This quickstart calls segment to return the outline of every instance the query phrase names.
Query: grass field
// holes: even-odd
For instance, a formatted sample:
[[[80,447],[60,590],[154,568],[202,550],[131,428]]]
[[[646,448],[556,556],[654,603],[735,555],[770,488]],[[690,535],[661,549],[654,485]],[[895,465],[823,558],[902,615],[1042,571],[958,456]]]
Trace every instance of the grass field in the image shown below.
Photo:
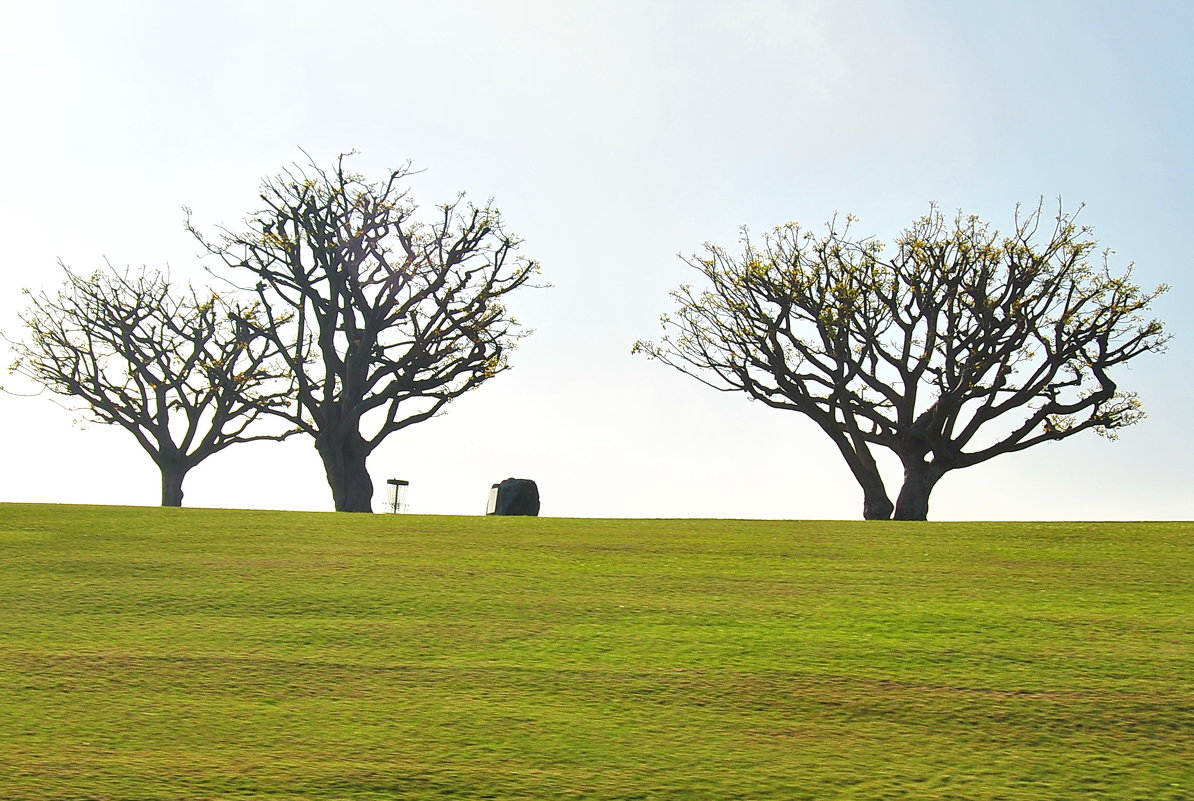
[[[269,799],[1125,799],[1172,801],[1194,797],[1194,663],[1192,523],[892,523],[586,520],[393,516],[0,504],[0,800]]]

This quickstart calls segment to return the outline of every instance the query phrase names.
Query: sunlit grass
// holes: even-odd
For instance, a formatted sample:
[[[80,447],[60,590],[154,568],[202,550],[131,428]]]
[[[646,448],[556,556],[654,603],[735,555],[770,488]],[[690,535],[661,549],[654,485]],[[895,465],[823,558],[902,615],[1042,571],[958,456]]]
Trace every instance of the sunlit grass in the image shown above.
[[[892,523],[581,520],[344,515],[183,509],[0,505],[0,799],[401,799],[406,798],[595,799],[1189,799],[1194,658],[1191,532],[1189,523]]]

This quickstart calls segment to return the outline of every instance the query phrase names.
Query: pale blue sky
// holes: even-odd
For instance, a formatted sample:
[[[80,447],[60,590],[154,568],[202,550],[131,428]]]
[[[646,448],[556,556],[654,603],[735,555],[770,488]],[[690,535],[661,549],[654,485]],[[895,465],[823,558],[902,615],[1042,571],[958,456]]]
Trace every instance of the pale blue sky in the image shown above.
[[[169,264],[175,275],[202,277],[195,245],[181,228],[183,204],[201,227],[235,223],[253,206],[259,180],[308,151],[322,160],[357,147],[359,170],[375,175],[408,159],[421,169],[413,194],[429,206],[465,191],[479,201],[492,195],[554,288],[524,295],[517,311],[536,332],[513,357],[515,370],[458,402],[449,415],[393,436],[370,461],[375,479],[408,478],[413,512],[480,514],[489,484],[511,475],[535,478],[548,515],[857,518],[861,496],[831,445],[806,420],[715,392],[628,353],[635,338],[656,336],[669,289],[695,278],[676,256],[710,241],[731,245],[743,223],[759,230],[791,219],[816,225],[840,211],[860,216],[859,229],[889,239],[935,201],[1007,225],[1015,203],[1062,197],[1067,207],[1087,203],[1082,217],[1143,283],[1175,286],[1157,309],[1176,337],[1168,355],[1142,359],[1121,377],[1125,388],[1139,390],[1151,417],[1112,444],[1094,436],[1039,448],[945,477],[934,494],[931,518],[1192,518],[1192,405],[1189,240],[1194,60],[1187,54],[1194,4],[1182,2],[651,2],[149,2],[0,2],[0,65],[6,122],[0,131],[5,170],[0,216],[6,246],[0,271],[0,328],[13,332],[20,288],[57,285],[59,257],[78,270],[101,264]],[[0,499],[156,504],[157,471],[128,434],[94,425],[81,430],[49,400],[0,397],[6,443]],[[236,447],[198,466],[186,480],[187,505],[331,509],[330,495],[309,440]]]

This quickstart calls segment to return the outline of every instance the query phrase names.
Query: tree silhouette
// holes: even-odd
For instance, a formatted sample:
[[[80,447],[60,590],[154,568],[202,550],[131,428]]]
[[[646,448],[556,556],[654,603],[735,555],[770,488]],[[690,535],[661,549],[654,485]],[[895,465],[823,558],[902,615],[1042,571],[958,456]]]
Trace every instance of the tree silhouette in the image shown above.
[[[94,421],[117,425],[131,433],[160,469],[163,506],[181,506],[183,478],[196,464],[233,444],[258,440],[281,440],[295,431],[275,433],[249,432],[265,411],[287,401],[290,386],[283,365],[272,363],[277,352],[257,331],[258,308],[230,303],[216,294],[200,295],[192,286],[175,295],[163,272],[144,269],[134,274],[107,269],[83,277],[65,268],[67,280],[57,292],[32,294],[32,307],[21,316],[28,338],[10,342],[17,358],[11,369],[58,394],[83,401],[83,411]]]
[[[1163,350],[1167,338],[1161,322],[1141,317],[1165,286],[1146,292],[1131,282],[1131,268],[1116,276],[1087,229],[1062,210],[1049,228],[1039,206],[1028,214],[1017,212],[1014,229],[1005,237],[974,215],[947,220],[936,207],[901,234],[889,256],[879,241],[851,236],[851,216],[819,236],[793,223],[773,229],[757,245],[744,231],[740,255],[709,244],[704,255],[685,260],[706,278],[706,288],[683,287],[672,294],[680,308],[663,319],[664,338],[657,344],[639,341],[634,348],[719,390],[740,391],[772,407],[799,412],[814,421],[836,445],[864,492],[864,518],[925,520],[931,491],[944,474],[1043,443],[1065,439],[1089,429],[1109,437],[1144,417],[1136,394],[1121,392],[1110,371],[1145,352]],[[888,448],[903,464],[903,483],[894,505],[890,502],[872,448]]]
[[[538,266],[513,254],[521,242],[504,231],[496,208],[464,206],[461,200],[437,207],[432,222],[418,222],[406,189],[409,166],[392,170],[384,182],[371,183],[346,169],[343,154],[329,172],[309,161],[262,183],[262,207],[249,215],[246,231],[221,230],[216,238],[207,237],[187,223],[200,242],[236,274],[244,275],[265,310],[255,329],[277,347],[296,379],[293,405],[268,408],[311,435],[321,457],[337,511],[369,512],[374,488],[365,461],[388,435],[430,418],[450,402],[507,369],[507,355],[520,335],[519,325],[502,304],[504,296],[527,283]]]

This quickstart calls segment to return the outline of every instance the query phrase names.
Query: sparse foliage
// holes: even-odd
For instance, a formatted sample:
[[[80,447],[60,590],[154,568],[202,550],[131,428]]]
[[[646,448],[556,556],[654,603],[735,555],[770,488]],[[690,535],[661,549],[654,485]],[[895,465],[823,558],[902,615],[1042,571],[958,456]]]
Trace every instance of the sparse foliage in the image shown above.
[[[189,470],[206,458],[237,442],[282,439],[294,431],[269,434],[249,431],[264,411],[284,402],[290,393],[284,366],[272,363],[276,351],[258,332],[258,307],[236,305],[214,294],[202,294],[191,287],[174,294],[167,276],[156,270],[117,272],[111,268],[83,276],[66,269],[66,282],[57,292],[32,294],[32,306],[22,316],[26,338],[9,342],[17,358],[11,369],[55,393],[82,401],[84,414],[98,422],[117,425],[129,431],[159,467],[162,478],[162,506],[181,506],[183,480]]]
[[[1131,266],[1118,275],[1076,214],[1060,211],[1050,227],[1040,206],[1016,217],[1013,232],[1004,236],[973,215],[948,220],[936,207],[901,234],[889,256],[879,241],[852,235],[853,217],[831,222],[821,236],[792,223],[772,230],[757,243],[744,231],[741,254],[708,244],[705,253],[685,260],[707,280],[706,288],[683,287],[673,294],[680,308],[663,319],[664,338],[658,343],[638,342],[634,349],[724,391],[740,391],[773,407],[803,413],[832,438],[863,490],[865,518],[926,519],[931,490],[945,473],[1088,430],[1112,437],[1144,416],[1136,394],[1120,390],[1110,371],[1145,352],[1163,350],[1167,339],[1162,323],[1144,315],[1164,286],[1146,292],[1132,282]],[[872,448],[888,448],[903,464],[903,484],[894,506],[889,499]]]
[[[244,231],[223,230],[212,239],[189,227],[203,245],[256,293],[264,311],[256,329],[279,349],[297,381],[292,405],[268,409],[310,434],[323,461],[337,511],[370,511],[373,488],[365,460],[389,434],[438,414],[446,404],[508,369],[507,355],[520,335],[520,327],[503,306],[504,296],[527,283],[538,266],[514,255],[520,241],[503,230],[498,209],[465,205],[462,200],[436,207],[430,223],[415,220],[416,205],[407,197],[408,166],[392,170],[384,182],[372,183],[346,169],[344,155],[329,172],[309,161],[262,183],[261,207],[249,215]]]

